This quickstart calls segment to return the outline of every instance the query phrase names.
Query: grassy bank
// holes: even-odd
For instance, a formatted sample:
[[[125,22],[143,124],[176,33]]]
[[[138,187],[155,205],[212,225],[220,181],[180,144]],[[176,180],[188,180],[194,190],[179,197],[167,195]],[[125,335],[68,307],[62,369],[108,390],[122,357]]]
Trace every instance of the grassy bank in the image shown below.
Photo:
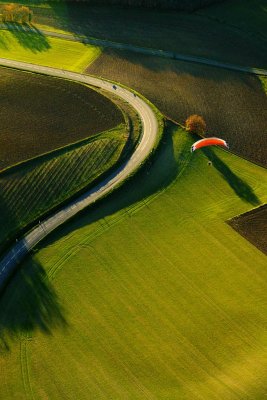
[[[267,178],[265,170],[219,149],[190,153],[192,139],[180,129],[169,126],[155,158],[129,182],[109,198],[86,212],[53,235],[34,258],[25,263],[1,299],[1,315],[0,319],[2,338],[10,347],[10,351],[4,351],[0,360],[2,373],[1,397],[11,399],[19,388],[27,394],[31,392],[38,398],[74,397],[81,399],[142,399],[146,398],[190,400],[200,399],[261,400],[266,390],[266,367],[266,257],[224,222],[230,218],[267,201]],[[18,363],[23,372],[27,366],[27,376],[18,373]],[[207,160],[212,160],[213,165],[208,167]],[[21,352],[17,346],[21,339]]]
[[[2,211],[0,219],[0,249],[23,228],[34,222],[66,200],[92,183],[115,164],[119,160],[127,138],[124,123],[116,128],[101,134],[97,137],[85,140],[76,144],[20,164],[0,173],[0,207]]]

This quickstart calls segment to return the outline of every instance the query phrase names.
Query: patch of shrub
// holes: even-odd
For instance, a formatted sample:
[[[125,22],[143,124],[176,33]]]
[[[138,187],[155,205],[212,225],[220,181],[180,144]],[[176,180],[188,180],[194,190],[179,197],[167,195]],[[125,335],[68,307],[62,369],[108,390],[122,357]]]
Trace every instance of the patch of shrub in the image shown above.
[[[7,4],[2,7],[2,22],[19,22],[24,23],[31,22],[33,14],[32,10],[29,7],[17,4],[12,3],[8,4]]]
[[[200,116],[195,114],[188,117],[185,123],[186,129],[188,131],[193,133],[202,134],[206,131],[206,125],[205,121],[202,116]]]

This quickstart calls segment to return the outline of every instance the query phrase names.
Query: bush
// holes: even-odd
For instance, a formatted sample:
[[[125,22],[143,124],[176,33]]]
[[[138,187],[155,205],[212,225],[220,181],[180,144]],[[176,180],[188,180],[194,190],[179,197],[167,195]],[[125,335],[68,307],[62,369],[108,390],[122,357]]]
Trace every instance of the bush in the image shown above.
[[[193,133],[202,134],[204,133],[206,129],[206,125],[205,121],[202,116],[196,115],[192,115],[188,117],[185,123],[186,130]]]
[[[17,22],[26,23],[31,21],[32,17],[32,10],[29,9],[29,7],[23,6],[17,4],[11,3],[12,4],[7,4],[2,7],[2,22]]]

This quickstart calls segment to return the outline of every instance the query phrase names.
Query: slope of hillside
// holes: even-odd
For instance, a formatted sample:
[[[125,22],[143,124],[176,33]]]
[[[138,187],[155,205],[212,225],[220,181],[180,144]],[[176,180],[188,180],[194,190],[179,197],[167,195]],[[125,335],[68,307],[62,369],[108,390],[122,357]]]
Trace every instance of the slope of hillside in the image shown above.
[[[155,158],[126,185],[96,207],[89,210],[53,236],[34,257],[26,262],[2,297],[0,322],[3,342],[10,347],[0,361],[2,374],[1,396],[8,400],[14,397],[24,381],[24,391],[38,398],[74,397],[81,399],[93,398],[98,399],[194,399],[261,400],[266,390],[266,257],[226,224],[225,220],[267,201],[267,179],[266,170],[218,149],[190,154],[192,139],[182,131],[170,126]],[[16,367],[20,362],[22,371],[22,376]],[[21,339],[21,353],[16,345]],[[206,164],[210,158],[213,166]],[[11,377],[10,370],[16,372]]]

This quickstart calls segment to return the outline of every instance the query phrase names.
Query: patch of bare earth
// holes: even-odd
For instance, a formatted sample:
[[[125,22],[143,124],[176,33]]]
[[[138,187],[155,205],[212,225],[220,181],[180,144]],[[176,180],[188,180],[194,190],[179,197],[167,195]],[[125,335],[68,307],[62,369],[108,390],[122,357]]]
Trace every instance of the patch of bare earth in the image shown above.
[[[0,146],[0,169],[77,141],[116,126],[123,121],[123,116],[114,103],[94,90],[76,83],[55,78],[2,68],[0,68],[0,119],[1,123]]]
[[[229,221],[228,220],[229,225],[245,238],[248,240],[255,246],[267,255],[267,204],[244,214],[240,216],[236,217]]]
[[[157,106],[165,115],[179,122],[183,123],[188,116],[196,113],[202,115],[206,119],[209,136],[219,136],[227,140],[232,151],[266,167],[267,163],[267,97],[258,78],[253,75],[226,70],[194,63],[189,63],[123,51],[108,49],[87,69],[87,73],[96,74],[120,82],[139,91]]]

